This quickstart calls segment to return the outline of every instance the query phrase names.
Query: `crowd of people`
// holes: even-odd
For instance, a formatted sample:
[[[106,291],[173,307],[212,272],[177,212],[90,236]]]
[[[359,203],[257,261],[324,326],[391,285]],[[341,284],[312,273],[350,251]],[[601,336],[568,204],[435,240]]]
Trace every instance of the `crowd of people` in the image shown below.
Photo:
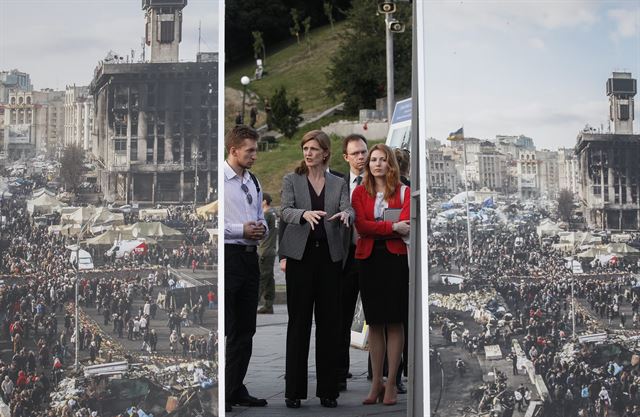
[[[171,336],[166,346],[158,346],[158,331],[178,331],[179,352],[173,353],[176,358],[213,360],[218,347],[215,333],[196,335],[185,328],[192,324],[202,323],[205,310],[211,306],[211,297],[201,296],[195,303],[182,306],[170,306],[167,311],[168,322],[160,321],[156,316],[161,306],[156,305],[154,288],[160,287],[169,294],[176,283],[156,266],[166,265],[183,266],[212,262],[212,250],[201,243],[197,246],[184,244],[173,250],[153,249],[148,257],[128,266],[109,265],[95,273],[82,273],[78,283],[78,304],[89,313],[98,313],[103,317],[101,327],[89,318],[78,323],[79,333],[75,334],[75,275],[67,245],[74,243],[65,236],[49,233],[47,226],[35,223],[26,208],[25,195],[19,193],[12,198],[0,200],[0,240],[2,247],[0,266],[3,281],[0,287],[0,341],[9,347],[12,354],[0,360],[0,392],[3,401],[9,408],[11,417],[42,417],[46,416],[89,417],[103,416],[97,394],[88,387],[79,399],[66,402],[63,407],[54,409],[49,406],[49,395],[65,377],[68,367],[74,363],[74,353],[76,342],[84,364],[108,362],[125,350],[104,346],[104,338],[136,340],[140,342],[140,350],[146,355],[160,352],[164,355],[171,355],[175,350],[171,345]],[[153,272],[146,274],[153,265]]]
[[[493,313],[496,320],[489,320],[477,334],[456,326],[452,320],[444,320],[440,330],[449,344],[459,340],[471,354],[482,350],[485,344],[498,344],[508,352],[513,338],[517,339],[526,358],[532,362],[535,373],[541,375],[548,389],[552,406],[559,415],[586,416],[598,412],[605,416],[613,408],[619,416],[637,417],[640,400],[640,366],[632,358],[636,351],[622,342],[608,342],[607,346],[613,346],[613,353],[603,353],[591,343],[576,342],[568,355],[565,346],[574,341],[573,328],[575,318],[576,333],[593,333],[608,330],[637,328],[640,324],[640,301],[635,274],[639,267],[635,260],[600,263],[582,262],[586,274],[575,275],[567,267],[567,255],[540,241],[535,229],[542,215],[534,212],[514,230],[506,225],[497,224],[487,230],[474,225],[471,257],[468,251],[466,236],[466,224],[452,223],[448,227],[429,233],[429,263],[443,271],[457,270],[469,279],[460,284],[460,291],[482,288],[492,288],[496,290],[503,309]],[[510,354],[513,359],[514,375],[518,373],[516,352]],[[572,314],[572,288],[577,306]],[[624,312],[631,308],[631,318]]]

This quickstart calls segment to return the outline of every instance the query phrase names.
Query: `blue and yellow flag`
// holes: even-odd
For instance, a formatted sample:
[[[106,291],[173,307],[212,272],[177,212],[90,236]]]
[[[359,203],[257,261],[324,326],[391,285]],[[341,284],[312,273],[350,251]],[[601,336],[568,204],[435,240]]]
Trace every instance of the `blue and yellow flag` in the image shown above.
[[[461,128],[454,132],[451,132],[448,137],[447,140],[452,141],[460,141],[464,140],[464,134],[462,126]]]

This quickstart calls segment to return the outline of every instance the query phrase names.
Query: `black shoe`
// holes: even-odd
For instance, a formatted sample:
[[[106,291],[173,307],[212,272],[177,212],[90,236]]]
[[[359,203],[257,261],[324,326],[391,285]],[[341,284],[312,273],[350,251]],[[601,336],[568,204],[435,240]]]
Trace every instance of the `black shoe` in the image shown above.
[[[322,398],[321,397],[320,402],[323,407],[332,408],[336,408],[338,404],[336,399],[326,398]]]
[[[347,379],[351,379],[353,377],[352,373],[348,372],[346,377]]]
[[[240,398],[236,398],[233,402],[232,400],[232,405],[236,405],[246,407],[263,407],[267,405],[266,399],[259,399],[250,395]]]
[[[274,312],[273,307],[265,307],[263,306],[257,310],[257,314],[274,314]]]
[[[338,388],[339,392],[342,392],[347,390],[347,382],[341,382],[339,383],[338,384]]]
[[[404,383],[403,382],[399,382],[396,386],[398,395],[399,394],[405,394],[407,393],[407,389]]]
[[[231,403],[227,402],[225,402],[225,412],[232,412],[232,407]]]
[[[300,408],[301,406],[301,401],[298,399],[291,399],[285,398],[285,403],[287,408]]]

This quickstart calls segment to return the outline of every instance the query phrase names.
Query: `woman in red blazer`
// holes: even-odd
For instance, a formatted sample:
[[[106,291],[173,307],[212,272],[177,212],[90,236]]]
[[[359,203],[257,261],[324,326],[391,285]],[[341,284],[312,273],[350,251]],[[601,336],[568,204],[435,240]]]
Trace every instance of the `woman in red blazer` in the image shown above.
[[[397,404],[396,378],[404,343],[404,328],[403,323],[406,319],[408,306],[408,271],[407,248],[402,238],[409,236],[410,190],[399,182],[399,167],[393,151],[387,145],[379,144],[371,148],[365,168],[364,182],[353,191],[352,206],[356,213],[355,225],[358,235],[355,258],[360,260],[360,270],[359,283],[366,321],[369,326],[369,345],[373,375],[371,389],[363,404],[374,404],[381,401],[386,405]],[[401,208],[400,214],[397,220],[384,220],[384,211],[388,208]],[[386,388],[383,381],[383,365],[386,351],[388,362],[388,375]],[[387,336],[385,341],[385,328]]]

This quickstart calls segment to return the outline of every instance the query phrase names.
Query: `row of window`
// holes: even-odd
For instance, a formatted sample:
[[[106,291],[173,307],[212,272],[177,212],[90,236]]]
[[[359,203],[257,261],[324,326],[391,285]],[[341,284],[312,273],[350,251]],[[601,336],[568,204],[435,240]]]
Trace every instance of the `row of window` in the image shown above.
[[[19,105],[25,104],[25,98],[21,96],[17,98],[17,104]],[[15,106],[16,102],[16,97],[14,96],[12,96],[10,100],[10,104]],[[27,96],[26,99],[26,104],[28,105],[32,103],[31,98],[31,96]]]

